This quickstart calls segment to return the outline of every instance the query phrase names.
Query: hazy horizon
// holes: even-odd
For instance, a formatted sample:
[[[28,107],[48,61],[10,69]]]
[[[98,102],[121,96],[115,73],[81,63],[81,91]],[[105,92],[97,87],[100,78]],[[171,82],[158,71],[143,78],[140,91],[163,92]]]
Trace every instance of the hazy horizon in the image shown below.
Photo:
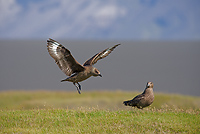
[[[106,41],[68,40],[57,40],[63,45],[70,50],[72,54],[79,63],[83,64],[85,60],[108,47],[115,45],[113,44],[121,43],[122,45],[118,47],[107,57],[97,62],[94,66],[99,69],[103,77],[92,77],[85,81],[80,83],[82,86],[82,94],[85,91],[99,90],[104,89],[111,90],[134,91],[142,92],[145,88],[146,82],[151,81],[154,83],[154,92],[174,93],[190,95],[200,96],[200,90],[199,86],[200,78],[200,72],[199,68],[200,64],[199,60],[200,56],[199,49],[200,51],[200,42],[190,41]],[[46,40],[26,40],[22,41],[18,40],[0,40],[0,48],[1,52],[0,55],[1,63],[0,70],[0,90],[32,90],[39,89],[72,91],[77,92],[73,84],[69,82],[65,82],[61,83],[60,80],[66,78],[65,74],[60,70],[49,55],[46,48]]]

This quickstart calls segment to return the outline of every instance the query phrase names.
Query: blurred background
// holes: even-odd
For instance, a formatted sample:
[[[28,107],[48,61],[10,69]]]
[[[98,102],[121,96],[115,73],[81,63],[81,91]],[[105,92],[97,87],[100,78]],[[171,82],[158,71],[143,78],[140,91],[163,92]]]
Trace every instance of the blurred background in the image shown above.
[[[146,82],[151,81],[154,83],[154,92],[173,93],[200,96],[200,12],[200,0],[178,0],[174,1],[170,0],[128,0],[124,1],[116,0],[72,0],[0,0],[0,90],[37,90],[35,89],[77,91],[72,83],[66,82],[61,83],[60,80],[66,78],[65,74],[60,70],[49,55],[46,48],[46,39],[53,38],[69,49],[78,62],[83,63],[95,54],[118,43],[123,44],[118,47],[106,58],[93,65],[98,68],[103,76],[102,78],[98,77],[92,77],[81,83],[83,91],[106,90],[137,91],[141,92],[145,89]]]

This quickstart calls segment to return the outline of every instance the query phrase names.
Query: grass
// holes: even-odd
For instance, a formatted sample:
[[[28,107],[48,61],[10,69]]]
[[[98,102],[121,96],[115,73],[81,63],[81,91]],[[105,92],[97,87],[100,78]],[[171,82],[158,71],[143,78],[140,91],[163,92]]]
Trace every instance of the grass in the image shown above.
[[[111,92],[106,91],[98,92],[97,91],[91,92],[83,92],[80,96],[77,92],[51,91],[12,91],[8,92],[0,92],[0,132],[3,133],[200,133],[200,97],[166,94],[155,94],[155,101],[151,106],[143,110],[135,109],[137,108],[126,107],[122,105],[123,100],[131,99],[138,93],[132,92],[123,92],[119,91]]]

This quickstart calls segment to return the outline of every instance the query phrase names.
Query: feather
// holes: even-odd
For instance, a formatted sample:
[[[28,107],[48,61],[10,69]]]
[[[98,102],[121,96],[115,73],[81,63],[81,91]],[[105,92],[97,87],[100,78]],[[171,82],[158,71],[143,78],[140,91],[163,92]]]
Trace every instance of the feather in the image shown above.
[[[118,46],[121,44],[118,44],[114,46],[106,49],[96,54],[91,58],[86,61],[85,62],[83,65],[84,66],[90,65],[94,65],[97,61],[106,57]]]
[[[71,52],[59,43],[56,41],[52,39],[48,39],[50,40],[47,40],[47,48],[50,55],[55,61],[55,62],[58,66],[65,74],[69,76],[74,73],[83,71],[84,69],[84,68],[81,64],[77,62],[71,54]]]

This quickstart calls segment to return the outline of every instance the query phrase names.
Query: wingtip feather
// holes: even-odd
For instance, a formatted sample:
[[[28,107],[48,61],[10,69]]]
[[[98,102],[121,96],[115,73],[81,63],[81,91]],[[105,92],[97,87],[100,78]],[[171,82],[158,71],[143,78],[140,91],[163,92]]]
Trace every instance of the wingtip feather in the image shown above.
[[[112,50],[116,48],[118,46],[122,44],[117,44],[112,47],[111,48]]]

